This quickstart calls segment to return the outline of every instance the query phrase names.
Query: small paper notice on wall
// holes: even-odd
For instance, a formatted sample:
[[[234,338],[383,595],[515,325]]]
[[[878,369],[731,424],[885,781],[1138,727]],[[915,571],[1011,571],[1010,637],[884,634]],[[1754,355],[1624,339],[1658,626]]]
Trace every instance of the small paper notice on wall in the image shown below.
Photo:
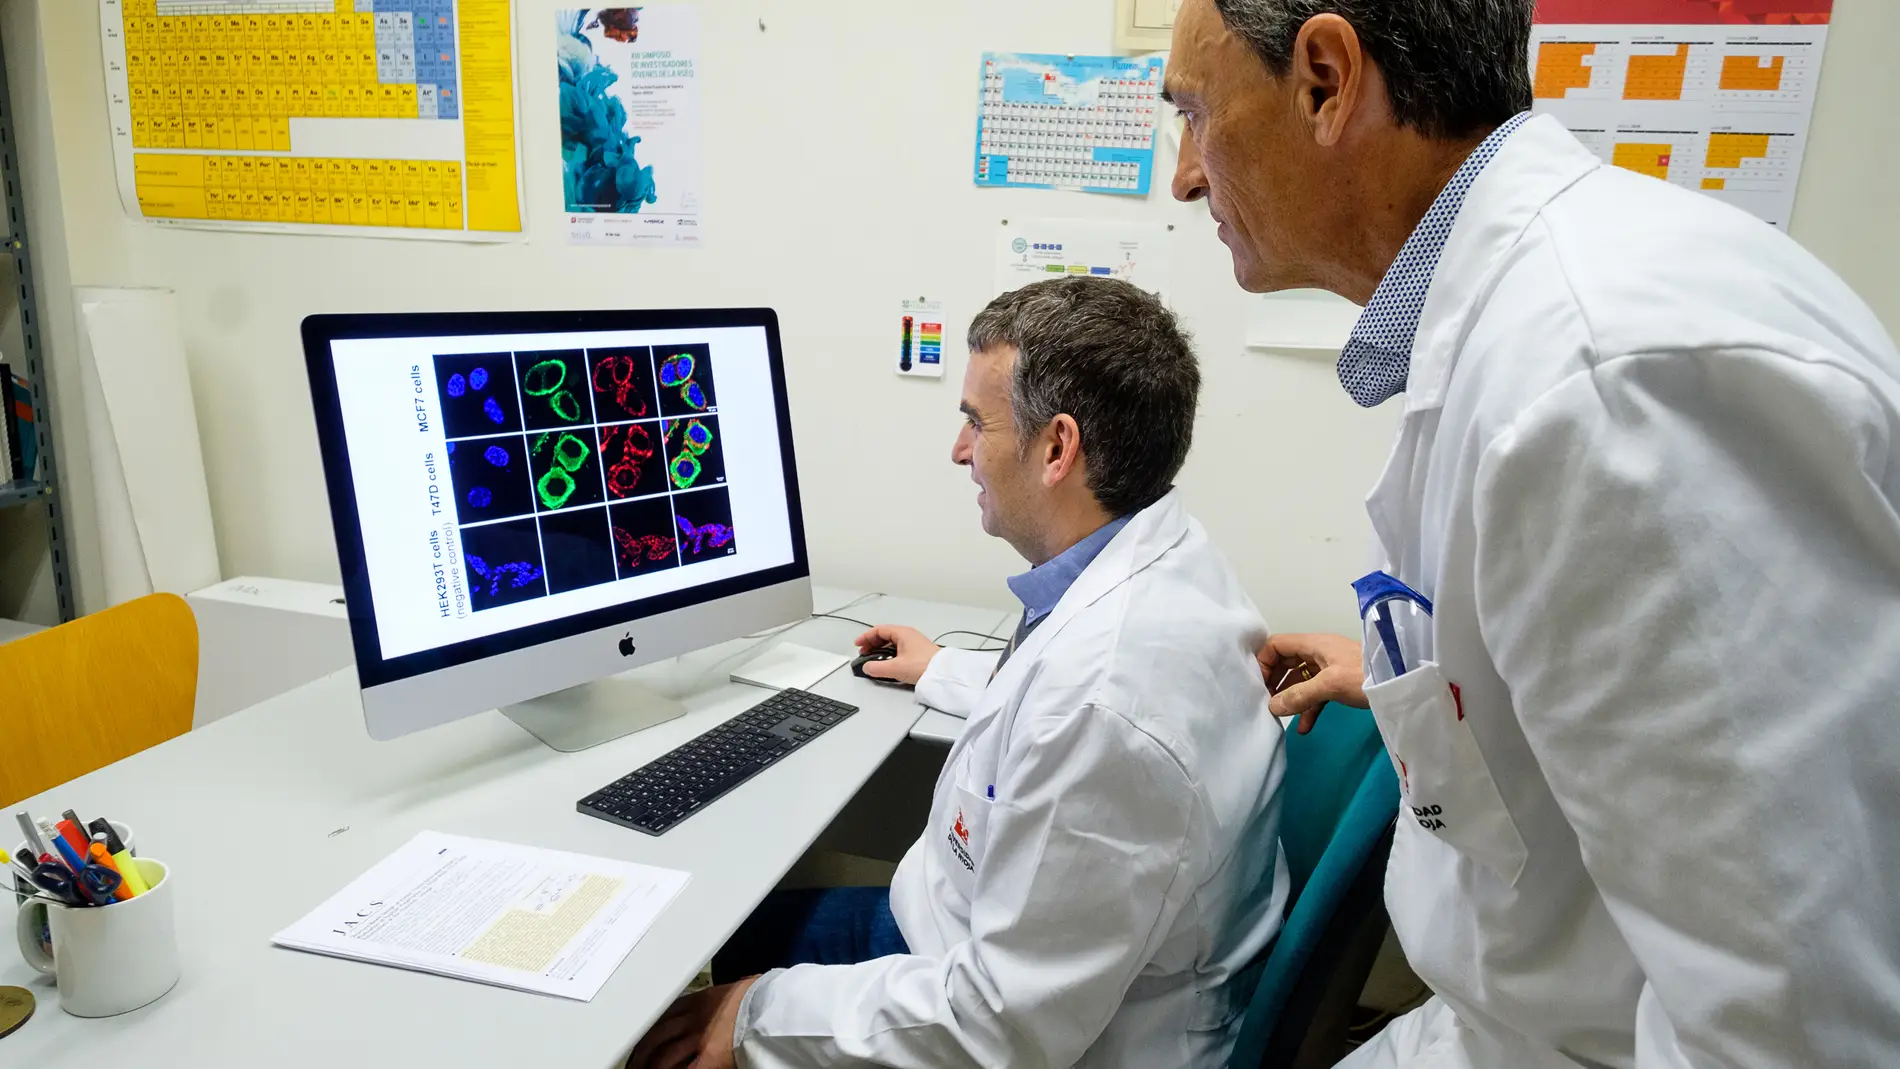
[[[1089,276],[1121,279],[1166,300],[1170,279],[1168,232],[1163,224],[1117,223],[1082,220],[1029,220],[1005,225],[998,236],[996,250],[996,292],[1006,293],[1038,281],[1065,276]]]
[[[935,378],[943,377],[943,344],[944,324],[943,305],[941,301],[920,297],[900,301],[898,359],[896,365],[897,373],[905,376]]]

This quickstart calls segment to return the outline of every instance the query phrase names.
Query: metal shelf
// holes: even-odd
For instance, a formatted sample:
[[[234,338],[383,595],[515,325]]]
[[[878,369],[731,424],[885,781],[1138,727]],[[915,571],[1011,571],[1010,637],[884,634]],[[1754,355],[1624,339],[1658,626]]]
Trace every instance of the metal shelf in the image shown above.
[[[0,185],[4,186],[4,215],[0,228],[7,232],[0,255],[11,255],[15,266],[17,307],[24,353],[6,355],[14,360],[24,357],[23,370],[29,384],[37,451],[38,480],[0,481],[0,508],[32,502],[44,502],[48,549],[59,619],[72,620],[77,610],[68,555],[64,502],[57,491],[60,484],[45,363],[42,357],[32,246],[28,233],[14,123],[14,105],[9,93],[5,49],[0,47]]]
[[[50,492],[47,486],[28,480],[0,482],[0,509],[29,503],[48,496]]]

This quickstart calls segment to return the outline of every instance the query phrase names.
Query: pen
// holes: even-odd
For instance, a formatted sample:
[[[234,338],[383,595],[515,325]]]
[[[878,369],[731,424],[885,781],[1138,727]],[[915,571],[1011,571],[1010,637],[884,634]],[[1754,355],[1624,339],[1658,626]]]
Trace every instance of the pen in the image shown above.
[[[89,855],[93,865],[108,870],[120,877],[120,881],[113,891],[113,898],[122,901],[134,897],[134,890],[125,882],[123,872],[119,869],[109,853],[103,841],[95,841],[90,846]],[[98,837],[103,840],[103,836]]]
[[[54,844],[60,857],[71,871],[77,876],[83,872],[86,866],[85,859],[62,837],[54,836]]]
[[[16,814],[16,818],[34,855],[38,856],[50,853],[50,849],[39,833],[36,823],[28,811],[22,810]]]
[[[58,863],[71,865],[65,861],[63,853],[57,848],[65,842],[50,822],[43,819],[37,819],[36,823],[39,828],[41,838],[48,846],[48,851]]]

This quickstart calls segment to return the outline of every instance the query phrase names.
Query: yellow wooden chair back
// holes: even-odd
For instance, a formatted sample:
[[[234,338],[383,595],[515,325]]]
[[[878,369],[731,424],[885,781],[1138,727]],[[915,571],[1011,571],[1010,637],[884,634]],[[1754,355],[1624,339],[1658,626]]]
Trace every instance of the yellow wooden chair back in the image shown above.
[[[186,732],[192,724],[198,666],[198,635],[193,613],[182,597],[155,593],[0,646],[0,806],[8,806]]]

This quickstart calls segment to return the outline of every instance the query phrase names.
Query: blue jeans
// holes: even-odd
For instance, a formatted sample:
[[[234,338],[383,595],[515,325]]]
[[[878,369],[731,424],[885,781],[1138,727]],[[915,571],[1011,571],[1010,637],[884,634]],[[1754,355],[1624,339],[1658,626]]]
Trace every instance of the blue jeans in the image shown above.
[[[800,964],[854,964],[889,955],[910,952],[890,910],[888,888],[877,887],[803,889],[774,892],[751,915],[712,960],[714,981],[723,984],[773,969]]]

